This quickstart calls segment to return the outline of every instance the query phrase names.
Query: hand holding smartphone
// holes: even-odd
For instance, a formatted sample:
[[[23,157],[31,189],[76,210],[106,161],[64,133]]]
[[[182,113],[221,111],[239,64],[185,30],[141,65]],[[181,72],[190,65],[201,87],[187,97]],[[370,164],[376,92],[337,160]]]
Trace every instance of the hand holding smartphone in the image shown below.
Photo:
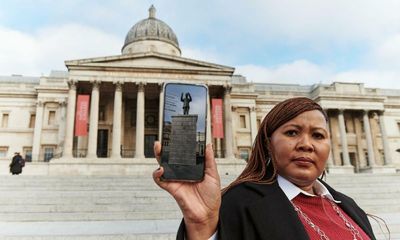
[[[161,145],[162,143],[160,164],[165,169],[161,179],[165,181],[201,181],[204,177],[207,119],[207,102],[208,90],[205,85],[186,84],[174,83],[168,83],[164,85],[164,98],[162,130]]]

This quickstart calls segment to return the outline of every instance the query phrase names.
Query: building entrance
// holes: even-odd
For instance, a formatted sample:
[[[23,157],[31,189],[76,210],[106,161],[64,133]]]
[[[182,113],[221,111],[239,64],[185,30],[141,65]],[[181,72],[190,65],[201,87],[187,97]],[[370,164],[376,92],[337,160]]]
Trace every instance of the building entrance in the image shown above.
[[[97,143],[97,157],[101,158],[105,158],[108,157],[108,130],[106,129],[100,129],[98,130]]]
[[[154,158],[154,143],[157,139],[157,135],[145,135],[145,146],[144,153],[146,158]]]

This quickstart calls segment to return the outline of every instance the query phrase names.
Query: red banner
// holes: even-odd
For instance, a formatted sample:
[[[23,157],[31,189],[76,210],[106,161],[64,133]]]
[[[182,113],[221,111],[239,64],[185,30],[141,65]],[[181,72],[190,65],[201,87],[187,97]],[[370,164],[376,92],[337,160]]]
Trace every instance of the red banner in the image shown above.
[[[75,124],[75,136],[87,136],[87,127],[88,119],[89,103],[90,95],[78,95],[77,102]]]
[[[223,121],[223,116],[222,99],[212,99],[212,132],[213,138],[224,138]]]

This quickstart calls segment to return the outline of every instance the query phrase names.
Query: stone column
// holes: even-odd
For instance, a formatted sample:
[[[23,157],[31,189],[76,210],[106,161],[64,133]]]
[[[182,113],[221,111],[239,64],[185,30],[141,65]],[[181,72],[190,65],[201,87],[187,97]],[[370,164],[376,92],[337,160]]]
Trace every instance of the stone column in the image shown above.
[[[330,124],[329,125],[331,133],[332,149],[331,149],[333,156],[332,154],[334,165],[341,166],[340,153],[340,149],[339,145],[340,141],[340,131],[339,126],[338,117],[337,115],[335,116],[330,116],[329,122]]]
[[[76,96],[76,81],[72,80],[71,80],[69,81],[68,82],[69,89],[68,98],[67,113],[66,120],[66,125],[65,138],[64,143],[63,158],[72,158],[73,156],[72,152],[73,148],[74,123],[75,118]]]
[[[212,143],[212,139],[211,122],[211,105],[211,101],[209,93],[209,91],[208,90],[207,97],[207,118],[206,135],[206,144],[208,144]],[[215,156],[215,153],[214,154]]]
[[[222,158],[222,152],[221,145],[222,139],[218,138],[215,139],[216,144],[215,148],[216,154],[215,154],[217,158]]]
[[[392,163],[392,162],[389,145],[388,138],[385,125],[384,118],[384,113],[382,110],[379,115],[379,120],[381,132],[381,136],[383,145],[384,155],[384,165],[391,165]]]
[[[368,111],[364,111],[363,114],[363,121],[366,139],[367,143],[368,161],[370,167],[375,166],[375,162],[373,144],[372,139],[371,130],[369,122]]]
[[[164,88],[162,83],[160,83],[159,86],[159,114],[158,135],[158,139],[162,144],[162,135],[163,119],[164,115],[163,117],[164,99],[164,95],[163,97],[164,92]]]
[[[233,135],[232,130],[233,132],[232,123],[231,100],[231,96],[230,95],[232,87],[230,85],[226,85],[228,86],[225,86],[224,97],[224,103],[225,123],[225,145],[226,143],[225,150],[225,158],[230,159],[234,159],[233,148]]]
[[[239,155],[238,154],[237,149],[238,151],[237,142],[237,134],[236,130],[232,130],[232,140],[233,150],[233,154],[235,157]],[[231,106],[231,110],[232,122],[233,129],[237,129],[236,128],[238,125],[237,120],[237,116],[236,110],[237,112],[237,106]]]
[[[97,156],[97,145],[98,125],[99,103],[99,94],[100,82],[98,81],[94,81],[93,83],[91,97],[89,125],[88,151],[87,158],[96,158]]]
[[[331,146],[328,158],[327,163],[328,168],[334,166],[333,155],[333,144],[331,138],[332,140],[332,134],[329,120],[329,116],[328,119],[327,123],[328,133],[329,133],[331,140],[330,138]],[[325,111],[327,115],[328,117],[328,115],[327,111]]]
[[[257,134],[257,122],[256,111],[256,107],[251,107],[250,110],[250,122],[251,132],[251,136],[252,144],[253,144]]]
[[[344,111],[343,109],[339,109],[339,114],[338,116],[340,133],[341,137],[342,153],[343,160],[344,166],[349,166],[351,165],[349,156],[347,140],[347,136],[346,132],[344,118],[344,114],[343,116]]]
[[[65,136],[66,115],[66,100],[65,102],[64,100],[59,102],[60,116],[59,126],[58,135],[58,148],[59,152],[63,152],[63,148]]]
[[[121,82],[117,82],[115,83],[114,104],[113,123],[112,144],[112,150],[111,157],[114,158],[121,158],[120,150],[121,144],[121,132],[122,110],[122,84]]]
[[[137,84],[138,88],[137,95],[137,102],[136,123],[136,141],[135,158],[144,158],[144,132],[145,128],[144,124],[145,114],[145,95],[144,91],[145,83],[141,82]]]
[[[39,100],[36,105],[36,110],[35,123],[33,139],[32,157],[32,161],[36,162],[39,161],[41,142],[41,136],[43,124],[43,120],[44,104],[43,102]]]
[[[354,120],[355,128],[356,140],[356,144],[359,162],[359,169],[364,168],[367,166],[367,161],[365,158],[365,156],[363,148],[363,143],[362,139],[363,137],[363,133],[360,119],[361,120],[360,116],[357,116]]]

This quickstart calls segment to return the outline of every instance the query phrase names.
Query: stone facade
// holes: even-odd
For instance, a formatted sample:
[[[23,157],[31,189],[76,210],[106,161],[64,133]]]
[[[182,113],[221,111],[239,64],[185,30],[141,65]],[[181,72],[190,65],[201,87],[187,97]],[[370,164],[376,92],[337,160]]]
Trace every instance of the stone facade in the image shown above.
[[[253,141],[263,118],[274,105],[287,98],[297,96],[309,97],[321,104],[328,114],[332,145],[332,149],[329,161],[329,172],[393,172],[400,169],[400,90],[365,88],[362,83],[344,83],[336,82],[329,85],[319,84],[309,86],[281,84],[255,83],[248,82],[244,76],[232,75],[235,68],[181,57],[177,39],[170,28],[158,37],[153,31],[147,38],[142,28],[155,21],[155,9],[150,9],[149,19],[140,21],[140,26],[135,25],[132,29],[141,29],[141,36],[136,36],[134,31],[129,32],[121,55],[65,61],[68,72],[52,71],[49,76],[37,77],[9,76],[0,78],[0,159],[6,161],[10,160],[14,152],[18,152],[34,163],[50,164],[55,163],[73,164],[112,163],[136,163],[132,160],[142,161],[148,158],[153,158],[153,142],[161,138],[160,121],[163,102],[163,83],[168,82],[179,82],[205,84],[209,89],[208,112],[210,116],[210,103],[213,98],[223,99],[224,113],[224,139],[214,139],[211,135],[211,119],[207,119],[208,123],[206,141],[214,144],[216,157],[222,160],[241,162],[248,158]],[[79,94],[90,95],[90,109],[87,136],[74,136],[76,100]],[[166,41],[164,36],[169,36],[174,41]]]
[[[251,144],[257,132],[258,126],[270,109],[279,102],[289,97],[302,96],[311,98],[318,102],[328,114],[332,146],[332,149],[328,164],[332,172],[369,172],[394,172],[394,169],[400,169],[400,90],[365,88],[362,83],[347,83],[335,82],[329,85],[317,84],[310,86],[255,83],[248,83],[243,76],[232,76],[232,112],[235,132],[234,143],[235,155],[240,158],[247,158],[251,149]]]

